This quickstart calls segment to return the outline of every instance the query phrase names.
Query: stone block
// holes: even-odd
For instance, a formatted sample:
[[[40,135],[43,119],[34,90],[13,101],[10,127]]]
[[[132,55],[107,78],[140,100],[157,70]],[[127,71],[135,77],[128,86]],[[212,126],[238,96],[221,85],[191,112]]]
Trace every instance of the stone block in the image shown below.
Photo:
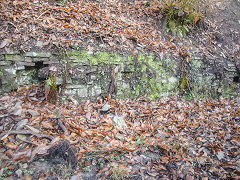
[[[66,89],[79,89],[83,87],[83,85],[74,84],[70,84],[66,86]]]
[[[82,86],[82,88],[79,88],[78,91],[78,96],[81,97],[88,97],[88,91],[87,86]]]
[[[16,73],[16,68],[10,67],[8,68],[4,68],[5,71],[11,75],[15,77]]]
[[[31,61],[36,62],[46,62],[51,60],[49,58],[37,57],[33,57],[33,60]]]
[[[18,62],[16,61],[21,61],[25,58],[20,55],[5,55],[5,60],[13,61]]]
[[[0,66],[7,66],[11,65],[11,61],[0,61]]]
[[[6,54],[8,55],[5,55],[5,60],[13,61],[15,55],[10,54]]]
[[[29,57],[43,57],[47,58],[51,57],[52,54],[49,52],[27,52],[27,54],[26,52],[24,56]]]
[[[0,61],[4,61],[5,59],[4,55],[0,55]]]
[[[32,62],[32,60],[33,62],[32,57],[24,57],[24,62]]]
[[[15,68],[15,70],[25,70],[25,66],[16,65]]]
[[[92,66],[93,67],[89,67],[91,68],[89,69],[84,72],[87,74],[97,72],[97,67],[96,66]]]
[[[100,86],[94,86],[93,88],[92,86],[91,92],[91,96],[94,97],[99,96],[102,92],[102,90]]]
[[[122,88],[125,89],[130,89],[130,84],[128,83],[122,82]]]
[[[76,95],[77,93],[77,89],[69,89],[65,88],[67,89],[63,92],[67,95]]]
[[[96,80],[97,78],[97,76],[95,75],[91,75],[91,80]]]
[[[9,52],[3,52],[0,54],[7,55],[16,55],[21,53],[18,51],[11,51]]]
[[[17,61],[16,66],[35,66],[35,63],[29,62],[18,62]]]

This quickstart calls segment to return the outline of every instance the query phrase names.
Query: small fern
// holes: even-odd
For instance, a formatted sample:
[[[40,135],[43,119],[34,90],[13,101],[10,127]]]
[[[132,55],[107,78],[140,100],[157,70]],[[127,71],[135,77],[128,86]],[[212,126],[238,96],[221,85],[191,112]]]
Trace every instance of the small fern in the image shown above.
[[[165,16],[167,20],[167,32],[171,32],[175,35],[182,36],[186,36],[188,32],[192,31],[195,25],[200,19],[201,15],[200,11],[195,7],[197,7],[199,2],[195,0],[167,0],[169,1],[161,0],[157,0],[159,3],[160,9],[162,9],[162,12]]]

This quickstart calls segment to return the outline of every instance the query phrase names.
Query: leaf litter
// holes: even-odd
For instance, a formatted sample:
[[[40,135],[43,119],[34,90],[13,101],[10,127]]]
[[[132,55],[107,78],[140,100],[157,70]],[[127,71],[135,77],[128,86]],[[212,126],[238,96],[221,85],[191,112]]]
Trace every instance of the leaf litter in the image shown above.
[[[130,52],[137,48],[151,50],[157,49],[162,50],[171,48],[173,43],[164,40],[161,30],[157,24],[162,17],[157,4],[153,1],[131,1],[125,2],[120,0],[116,1],[106,0],[108,1],[87,1],[83,0],[73,1],[65,1],[64,7],[53,0],[41,0],[31,1],[27,0],[17,1],[10,1],[2,0],[0,6],[1,13],[0,16],[0,49],[9,50],[10,47],[16,47],[25,51],[29,51],[32,47],[54,49],[54,47],[73,47],[83,45],[90,50],[97,47],[102,44],[106,44],[107,49],[111,48],[116,51],[121,51],[125,49]]]
[[[30,171],[35,168],[34,173],[27,177],[34,179],[45,178],[54,176],[66,179],[74,178],[107,179],[125,178],[130,179],[175,179],[179,178],[186,179],[226,179],[233,178],[238,179],[240,175],[239,168],[240,164],[239,160],[240,114],[239,108],[240,98],[230,99],[185,101],[179,97],[165,98],[158,101],[138,100],[100,99],[93,101],[88,101],[82,104],[75,104],[71,102],[65,102],[54,105],[36,97],[34,101],[29,100],[27,93],[31,93],[31,87],[25,86],[10,95],[1,95],[0,100],[1,110],[0,129],[0,140],[1,168],[6,167],[13,172],[12,177],[23,178],[28,174],[26,170]],[[1,171],[1,176],[7,177],[5,169]],[[13,113],[17,109],[21,109],[21,113]],[[52,168],[43,170],[38,166]],[[31,115],[29,112],[38,112],[38,114]],[[21,164],[27,164],[25,169]]]

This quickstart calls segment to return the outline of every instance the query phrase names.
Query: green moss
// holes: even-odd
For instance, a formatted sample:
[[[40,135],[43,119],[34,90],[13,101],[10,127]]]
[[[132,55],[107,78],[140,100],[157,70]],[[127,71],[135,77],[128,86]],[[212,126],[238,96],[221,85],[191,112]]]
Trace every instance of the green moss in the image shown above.
[[[151,90],[149,94],[149,98],[152,100],[153,99],[159,98],[160,94],[161,93],[159,88],[161,88],[161,84],[160,83],[156,83],[156,80],[155,79],[151,79],[149,82],[150,84]]]
[[[144,82],[147,82],[149,79],[146,73],[143,73],[142,76],[141,80]]]
[[[144,63],[142,66],[142,70],[143,74],[145,71],[146,73],[147,67]]]
[[[86,62],[90,60],[91,59],[91,55],[86,51],[82,51],[72,50],[71,52],[67,52],[66,54],[68,57],[72,57],[71,56],[75,58],[77,62]]]
[[[115,53],[104,52],[100,52],[98,53],[94,56],[95,57],[90,59],[90,63],[93,65],[102,64],[123,64],[124,61],[123,61],[119,55]]]
[[[229,82],[223,80],[223,81],[220,82],[220,93],[222,97],[228,97],[237,96],[238,94],[236,90],[238,87],[239,89],[239,85],[235,84],[237,83],[232,83],[230,86]]]
[[[5,60],[13,60],[15,55],[7,54],[5,56]]]
[[[88,61],[91,65],[106,64],[123,64],[125,61],[116,53],[105,52],[101,52],[94,54],[90,54],[86,51],[80,51],[74,50],[70,52],[67,52],[67,56],[69,57],[73,56],[77,61],[78,62],[84,62]]]
[[[145,62],[146,62],[146,56],[145,58],[144,54],[139,54],[137,60],[138,58],[138,62],[142,62],[140,63]]]
[[[135,59],[135,57],[133,56],[128,56],[127,58],[127,62],[134,63]]]
[[[181,91],[183,91],[187,90],[188,84],[188,80],[186,74],[184,74],[182,78],[180,83],[180,87]]]

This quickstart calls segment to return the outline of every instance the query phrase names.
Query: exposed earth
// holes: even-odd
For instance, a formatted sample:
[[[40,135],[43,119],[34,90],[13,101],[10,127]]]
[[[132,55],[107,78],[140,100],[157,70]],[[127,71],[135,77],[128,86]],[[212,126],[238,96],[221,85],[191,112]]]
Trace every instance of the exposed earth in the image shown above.
[[[74,180],[83,179],[174,179],[240,179],[240,140],[240,109],[240,101],[239,97],[224,99],[212,99],[188,102],[177,96],[156,101],[149,101],[142,99],[134,100],[115,100],[110,97],[99,97],[96,102],[76,103],[61,103],[54,105],[44,101],[44,97],[39,97],[39,91],[44,92],[36,86],[27,86],[9,94],[0,95],[0,179],[70,179]],[[43,50],[56,51],[60,48],[72,49],[77,48],[93,51],[115,51],[123,54],[128,53],[136,54],[143,51],[153,53],[159,57],[162,53],[180,57],[183,48],[190,54],[198,54],[206,59],[206,63],[215,64],[216,71],[222,74],[229,70],[220,65],[229,62],[234,62],[237,71],[232,80],[235,84],[240,82],[240,0],[217,0],[210,3],[205,15],[193,32],[186,37],[178,37],[166,32],[166,24],[164,17],[151,1],[118,0],[60,1],[48,0],[42,1],[10,1],[2,0],[0,6],[0,51],[20,50],[26,52],[32,50]]]

